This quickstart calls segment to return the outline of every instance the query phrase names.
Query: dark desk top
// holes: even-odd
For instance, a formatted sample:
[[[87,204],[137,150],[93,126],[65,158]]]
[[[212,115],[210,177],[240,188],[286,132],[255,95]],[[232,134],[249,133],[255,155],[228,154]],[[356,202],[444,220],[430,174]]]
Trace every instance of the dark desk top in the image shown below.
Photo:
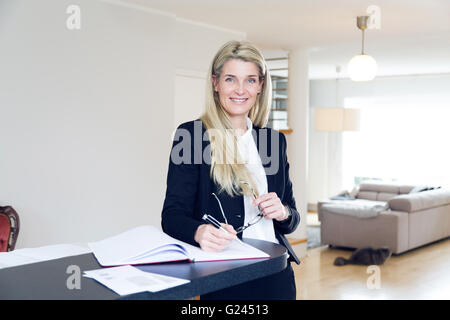
[[[191,283],[153,293],[145,292],[121,297],[109,289],[94,280],[82,276],[84,271],[102,268],[97,261],[92,253],[9,268],[0,269],[0,300],[11,299],[142,299],[186,299],[270,275],[283,270],[287,265],[287,252],[284,246],[264,241],[249,239],[244,239],[245,242],[269,254],[271,259],[256,259],[192,263],[182,262],[142,265],[137,267],[142,270],[191,280]],[[79,267],[81,276],[80,289],[68,289],[67,282],[70,277],[75,275],[72,271],[66,272],[71,264]]]

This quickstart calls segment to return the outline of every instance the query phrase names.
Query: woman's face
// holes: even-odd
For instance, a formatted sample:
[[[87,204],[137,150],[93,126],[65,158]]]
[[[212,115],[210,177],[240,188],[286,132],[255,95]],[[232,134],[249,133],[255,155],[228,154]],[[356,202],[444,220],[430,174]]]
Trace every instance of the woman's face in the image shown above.
[[[229,59],[224,65],[219,78],[212,76],[214,89],[218,93],[221,104],[230,117],[247,117],[250,110],[255,103],[258,95],[262,91],[263,80],[259,81],[259,73],[257,65],[252,62],[248,62],[238,59]]]

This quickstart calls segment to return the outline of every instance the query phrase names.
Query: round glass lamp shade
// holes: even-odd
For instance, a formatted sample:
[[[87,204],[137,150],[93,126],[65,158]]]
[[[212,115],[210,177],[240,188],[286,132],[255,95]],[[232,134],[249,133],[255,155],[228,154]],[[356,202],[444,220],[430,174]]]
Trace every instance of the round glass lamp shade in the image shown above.
[[[376,75],[377,69],[377,64],[374,58],[368,55],[364,54],[354,56],[349,62],[348,67],[348,72],[352,81],[369,81],[374,79]]]

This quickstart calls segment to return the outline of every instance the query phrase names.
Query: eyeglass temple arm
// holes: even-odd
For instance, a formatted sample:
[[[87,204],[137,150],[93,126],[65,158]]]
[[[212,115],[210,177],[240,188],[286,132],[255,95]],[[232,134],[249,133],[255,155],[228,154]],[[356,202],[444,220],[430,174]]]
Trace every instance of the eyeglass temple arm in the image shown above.
[[[256,199],[257,197],[255,193],[253,188],[252,188],[250,184],[245,181],[240,181],[240,183],[247,185],[250,189],[251,190],[254,197]],[[258,215],[263,215],[262,210],[260,206],[261,205],[258,205],[259,213]]]
[[[220,201],[215,193],[212,193],[216,199],[219,205],[221,212],[226,224],[228,224],[228,222],[223,210],[222,206]]]

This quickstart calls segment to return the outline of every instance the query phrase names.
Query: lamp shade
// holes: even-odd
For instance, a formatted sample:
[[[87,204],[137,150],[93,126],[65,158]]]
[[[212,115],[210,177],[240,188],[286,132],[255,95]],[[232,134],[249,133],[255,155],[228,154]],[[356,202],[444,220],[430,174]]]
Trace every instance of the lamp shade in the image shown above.
[[[374,79],[376,75],[377,71],[377,64],[374,58],[368,55],[364,54],[360,54],[355,56],[349,61],[348,66],[348,71],[350,78],[354,81],[369,81]]]
[[[359,131],[360,127],[360,111],[359,109],[355,109],[345,108],[347,109],[342,109],[344,110],[343,123],[343,131]]]
[[[342,131],[343,123],[343,108],[315,108],[315,129],[319,131]]]
[[[330,131],[334,132],[351,131],[358,131],[359,129],[360,109],[340,108],[315,108],[315,129],[318,131]]]

